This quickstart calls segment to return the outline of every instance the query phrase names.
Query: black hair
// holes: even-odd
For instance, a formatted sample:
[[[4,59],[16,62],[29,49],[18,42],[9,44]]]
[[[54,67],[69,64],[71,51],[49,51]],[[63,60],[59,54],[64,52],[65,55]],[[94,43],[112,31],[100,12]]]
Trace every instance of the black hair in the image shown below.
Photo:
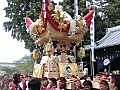
[[[47,77],[43,77],[42,76],[41,81],[48,80],[48,78]]]
[[[64,81],[62,82],[67,82],[65,78],[66,77],[60,77],[56,80]]]
[[[103,80],[99,83],[104,85],[108,88],[106,89],[109,90],[109,85],[107,81]]]
[[[15,83],[17,85],[19,83],[20,75],[19,73],[15,73],[13,76],[13,83]]]
[[[30,80],[28,84],[28,86],[29,90],[40,90],[41,82],[40,84],[40,79],[36,78],[34,78]]]
[[[59,77],[57,80],[62,83],[62,87],[59,88],[61,89],[65,89],[66,90],[66,82],[67,82],[65,78],[66,77]]]
[[[86,79],[83,83],[83,86],[87,86],[88,84],[92,89],[93,86],[91,81],[87,80]]]
[[[57,85],[57,80],[54,78],[49,78],[50,82],[51,80],[53,84],[56,85]]]

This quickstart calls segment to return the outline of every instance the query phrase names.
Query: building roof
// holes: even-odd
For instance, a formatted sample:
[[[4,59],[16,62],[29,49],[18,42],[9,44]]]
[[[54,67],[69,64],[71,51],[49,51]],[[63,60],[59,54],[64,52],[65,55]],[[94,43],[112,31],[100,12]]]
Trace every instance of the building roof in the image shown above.
[[[106,35],[100,40],[95,43],[95,49],[103,48],[112,46],[119,45],[120,43],[120,25],[118,26],[116,26],[111,28],[107,28]],[[85,49],[90,49],[90,45],[86,45],[88,46],[85,46]]]

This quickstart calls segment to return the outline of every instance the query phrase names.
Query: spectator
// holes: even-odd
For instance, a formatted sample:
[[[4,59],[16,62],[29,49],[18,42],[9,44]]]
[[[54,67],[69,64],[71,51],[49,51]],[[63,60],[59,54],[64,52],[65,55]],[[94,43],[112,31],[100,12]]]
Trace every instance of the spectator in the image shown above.
[[[47,77],[43,77],[41,80],[41,90],[46,90],[47,88],[48,82],[48,78]]]
[[[41,82],[40,84],[40,79],[36,78],[34,78],[30,80],[28,84],[28,86],[29,90],[40,90]]]
[[[0,76],[0,90],[2,90],[3,81],[2,80],[2,76]]]
[[[49,79],[49,83],[47,89],[48,90],[55,90],[57,86],[57,80],[55,78],[51,78]]]
[[[6,73],[3,77],[3,81],[1,82],[3,82],[2,87],[3,90],[8,90],[9,86],[9,75],[7,74]]]
[[[116,78],[113,74],[111,77],[110,75],[110,90],[118,90],[117,87],[117,83]]]
[[[100,82],[100,90],[110,90],[109,87],[109,85],[107,81],[103,80]]]
[[[26,90],[29,90],[28,85],[28,84],[32,77],[30,75],[26,75],[26,79],[25,77],[26,83]]]
[[[13,81],[9,83],[9,90],[23,90],[19,87],[20,79],[20,74],[16,73],[13,75]]]
[[[85,90],[98,90],[100,89],[93,88],[92,82],[88,80],[85,80],[83,83],[84,88],[82,89]]]
[[[81,84],[81,81],[79,80],[75,80],[74,82],[75,90],[83,90],[83,88]]]
[[[20,81],[19,85],[22,90],[26,90],[27,86],[26,84],[26,80],[24,75],[20,75],[21,83]]]
[[[57,84],[57,90],[62,90],[60,89],[66,90],[66,79],[64,77],[60,77],[59,79],[58,77]]]

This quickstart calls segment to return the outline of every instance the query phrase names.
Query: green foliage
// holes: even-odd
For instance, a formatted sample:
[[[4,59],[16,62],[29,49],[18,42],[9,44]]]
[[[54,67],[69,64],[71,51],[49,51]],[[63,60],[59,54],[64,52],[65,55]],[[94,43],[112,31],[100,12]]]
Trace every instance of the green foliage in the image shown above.
[[[41,5],[41,1],[39,0],[7,0],[8,4],[8,7],[4,7],[6,8],[4,9],[6,12],[6,17],[10,18],[10,21],[6,22],[4,22],[4,26],[6,31],[11,31],[11,35],[12,37],[17,39],[18,40],[24,40],[25,44],[25,48],[29,49],[33,46],[34,46],[33,40],[31,39],[30,35],[26,32],[26,28],[24,18],[26,15],[29,16],[34,22],[39,16],[39,14]]]
[[[70,14],[73,18],[74,16],[74,0],[69,1],[71,0],[63,0],[62,4],[63,8],[63,10]],[[86,13],[89,11],[86,7],[86,4],[84,0],[77,0],[79,1],[78,4],[78,9],[79,15],[83,16],[87,14]]]
[[[0,67],[0,70],[3,71],[4,71],[8,74],[12,74],[17,71],[16,70],[14,67]]]
[[[107,25],[107,27],[109,27],[116,26],[120,24],[120,0],[105,0],[107,1],[107,5],[106,5],[101,9],[103,9],[104,17],[103,15],[104,20]]]
[[[34,63],[31,57],[32,56],[24,56],[24,57],[19,60],[18,60],[15,62],[13,63],[16,63],[16,67],[0,67],[0,70],[3,71],[4,71],[9,74],[12,74],[16,72],[30,73],[31,73],[33,69],[33,65]]]
[[[99,14],[99,10],[96,14],[95,19],[95,41],[98,41],[99,40],[105,35],[106,31],[106,24],[102,18]]]
[[[24,56],[23,58],[17,61],[16,62],[16,71],[19,72],[29,73],[32,72],[33,67],[33,63],[34,63],[31,57],[32,56]]]

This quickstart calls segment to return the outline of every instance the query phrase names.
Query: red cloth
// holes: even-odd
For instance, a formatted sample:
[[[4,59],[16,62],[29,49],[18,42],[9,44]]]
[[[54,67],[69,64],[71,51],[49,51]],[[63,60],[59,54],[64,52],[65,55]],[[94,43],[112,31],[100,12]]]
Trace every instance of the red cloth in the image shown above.
[[[47,90],[47,87],[41,86],[41,89],[39,90]]]
[[[29,30],[29,28],[33,21],[27,16],[23,19],[25,19],[26,26]]]
[[[52,88],[48,88],[45,90],[55,90],[55,88],[51,87]]]
[[[47,0],[46,0],[45,4],[42,0],[42,4],[41,15],[42,19],[46,29],[47,23],[48,21],[54,29],[60,32],[61,32],[61,29],[58,28],[58,24],[59,26],[58,22],[55,21],[52,17],[53,11],[49,11],[48,8],[49,2],[51,1]],[[66,29],[62,29],[62,32],[69,32],[70,25],[68,25]],[[64,24],[67,24],[68,22],[69,21],[65,21]],[[45,16],[45,12],[46,14],[46,19]],[[46,7],[44,7],[44,3],[45,5]],[[45,8],[45,10],[43,9]]]
[[[90,10],[89,13],[88,13],[82,18],[85,20],[86,24],[87,27],[90,28],[91,21],[93,17],[93,15],[95,11],[94,9],[92,10]]]
[[[24,79],[22,82],[23,86],[23,90],[26,90],[27,85],[26,87],[26,81]]]
[[[49,4],[49,0],[45,0],[45,2],[43,2],[43,0],[42,1],[42,4],[41,15],[43,22],[43,23],[45,26],[46,29],[47,21],[47,17],[46,19],[47,15],[48,8],[47,8]]]
[[[15,85],[12,81],[9,85],[9,90],[17,90],[17,88],[16,83]]]

